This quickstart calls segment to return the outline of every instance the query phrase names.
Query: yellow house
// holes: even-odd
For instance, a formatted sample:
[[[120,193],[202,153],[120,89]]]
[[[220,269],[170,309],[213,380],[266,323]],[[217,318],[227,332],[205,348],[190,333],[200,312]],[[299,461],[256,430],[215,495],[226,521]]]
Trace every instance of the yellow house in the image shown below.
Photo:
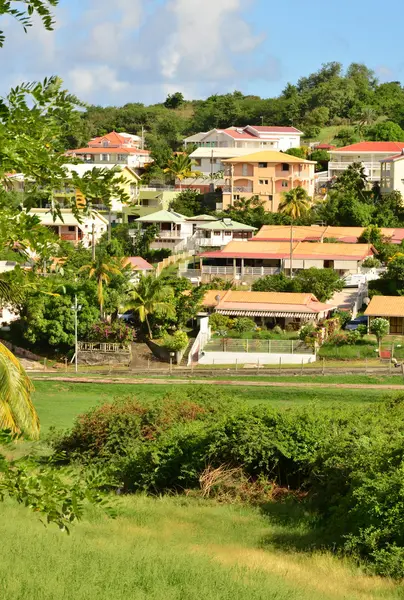
[[[401,153],[384,159],[380,161],[381,167],[380,186],[382,195],[395,191],[399,191],[404,198],[404,148]]]
[[[223,189],[223,210],[233,205],[234,201],[244,198],[248,199],[257,195],[265,204],[266,211],[277,212],[284,193],[296,187],[300,186],[306,190],[309,196],[314,196],[314,184],[315,162],[306,160],[277,151],[262,151],[222,161],[225,167],[225,185]]]

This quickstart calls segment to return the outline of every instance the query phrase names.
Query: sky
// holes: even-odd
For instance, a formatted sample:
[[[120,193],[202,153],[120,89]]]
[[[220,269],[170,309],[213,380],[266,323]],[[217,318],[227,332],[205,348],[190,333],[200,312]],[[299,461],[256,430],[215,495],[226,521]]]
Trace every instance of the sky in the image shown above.
[[[402,0],[390,0],[384,10],[378,0],[340,0],[328,3],[320,0],[206,0],[61,0],[55,12],[56,24],[54,32],[46,32],[38,22],[25,34],[21,26],[7,17],[1,17],[0,25],[7,35],[4,48],[0,50],[0,95],[4,95],[12,87],[24,81],[34,81],[50,75],[59,75],[69,90],[88,103],[119,106],[129,102],[155,103],[164,101],[167,94],[181,91],[187,99],[205,98],[211,94],[238,91],[263,97],[277,96],[289,81],[293,83],[320,68],[322,63],[339,60],[346,67],[352,62],[363,62],[375,71],[381,81],[404,81],[404,57],[402,49]]]

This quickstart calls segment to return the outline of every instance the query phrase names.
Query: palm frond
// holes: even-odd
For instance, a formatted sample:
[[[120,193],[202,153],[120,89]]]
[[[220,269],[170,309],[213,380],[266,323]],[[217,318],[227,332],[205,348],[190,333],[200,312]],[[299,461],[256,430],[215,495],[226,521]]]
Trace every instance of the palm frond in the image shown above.
[[[38,439],[39,435],[39,418],[32,402],[31,395],[34,388],[21,364],[15,356],[4,345],[0,343],[0,429],[9,429],[14,432],[23,432],[34,439]]]

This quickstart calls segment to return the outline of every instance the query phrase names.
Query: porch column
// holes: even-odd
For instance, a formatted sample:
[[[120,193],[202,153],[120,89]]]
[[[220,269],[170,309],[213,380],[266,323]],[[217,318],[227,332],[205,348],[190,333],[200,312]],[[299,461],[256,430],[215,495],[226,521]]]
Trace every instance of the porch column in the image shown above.
[[[62,227],[60,226],[58,226],[58,236],[61,240],[62,238]]]
[[[245,276],[244,275],[244,258],[241,258],[241,277]]]
[[[237,262],[236,258],[233,258],[233,276],[235,280],[237,273]]]

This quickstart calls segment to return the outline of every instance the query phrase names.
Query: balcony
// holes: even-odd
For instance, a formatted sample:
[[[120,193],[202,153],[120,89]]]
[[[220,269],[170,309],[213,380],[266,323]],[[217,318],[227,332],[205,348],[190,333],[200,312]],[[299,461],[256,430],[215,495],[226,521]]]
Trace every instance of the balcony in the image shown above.
[[[333,171],[343,171],[347,169],[351,165],[355,163],[360,163],[365,170],[365,174],[367,174],[370,181],[375,181],[380,180],[381,172],[381,165],[379,161],[371,162],[364,162],[356,160],[341,162],[329,162],[328,168],[331,176]]]
[[[168,230],[162,230],[157,233],[156,238],[157,239],[182,239],[186,238],[190,234],[187,234],[184,232],[173,230],[174,231]]]
[[[272,275],[279,274],[281,271],[280,267],[249,267],[247,266],[242,269],[242,268],[238,266],[234,269],[234,266],[218,266],[202,265],[202,274],[217,275],[235,275],[239,277],[243,276],[247,276],[255,278],[259,278],[268,275]]]
[[[236,186],[236,185],[232,187],[228,185],[224,185],[226,186],[223,186],[223,192],[226,193],[231,193],[233,189],[233,193],[253,193],[253,186]]]

